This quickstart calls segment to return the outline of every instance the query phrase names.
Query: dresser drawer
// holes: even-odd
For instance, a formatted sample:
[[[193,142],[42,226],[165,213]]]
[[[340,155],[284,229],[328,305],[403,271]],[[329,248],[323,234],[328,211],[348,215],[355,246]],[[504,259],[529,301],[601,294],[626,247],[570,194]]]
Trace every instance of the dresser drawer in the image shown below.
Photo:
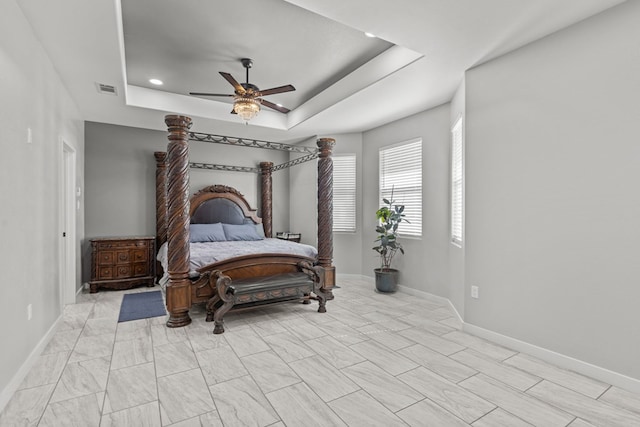
[[[97,263],[102,266],[110,266],[115,264],[115,261],[116,257],[114,251],[105,250],[97,253]]]
[[[131,271],[132,270],[130,265],[120,265],[115,267],[116,274],[115,278],[128,278],[132,276]]]
[[[128,250],[118,250],[117,252],[116,250],[116,255],[115,260],[116,258],[116,264],[120,265],[121,264],[129,264],[131,261],[130,251]]]
[[[148,252],[150,252],[146,249],[137,249],[132,251],[133,255],[132,258],[132,262],[138,263],[139,262],[143,262],[147,261],[148,257]]]
[[[113,279],[114,277],[114,269],[112,266],[108,266],[102,267],[102,266],[98,268],[98,275],[97,279],[100,280],[106,280]]]
[[[151,273],[149,270],[149,264],[147,263],[137,263],[133,265],[133,276],[136,277],[151,275]]]

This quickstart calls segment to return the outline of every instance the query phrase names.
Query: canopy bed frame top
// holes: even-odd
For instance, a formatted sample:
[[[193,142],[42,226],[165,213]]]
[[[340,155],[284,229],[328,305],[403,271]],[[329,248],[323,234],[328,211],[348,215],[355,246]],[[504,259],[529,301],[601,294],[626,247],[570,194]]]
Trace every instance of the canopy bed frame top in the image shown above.
[[[281,277],[304,273],[320,303],[318,312],[326,311],[324,303],[333,298],[332,290],[335,285],[335,268],[332,264],[333,253],[332,230],[332,180],[333,168],[331,154],[335,141],[330,138],[322,138],[317,141],[318,151],[304,156],[304,161],[318,157],[318,255],[316,261],[303,256],[276,254],[238,257],[208,265],[199,269],[200,277],[193,280],[189,278],[190,259],[189,227],[191,222],[210,222],[211,218],[203,220],[199,217],[201,207],[211,200],[225,199],[241,209],[245,222],[262,223],[266,237],[272,237],[272,171],[303,162],[300,158],[275,167],[271,162],[260,162],[261,186],[261,207],[262,219],[258,217],[240,193],[227,186],[210,186],[189,197],[189,161],[188,140],[207,140],[206,134],[189,133],[192,122],[190,117],[175,115],[167,115],[164,120],[168,128],[168,142],[167,152],[154,152],[157,164],[156,179],[156,216],[157,248],[168,242],[167,259],[169,280],[166,290],[166,302],[169,315],[167,327],[182,327],[192,322],[188,312],[193,303],[207,302],[207,309],[223,302],[225,309],[218,309],[215,332],[221,328],[222,316],[234,303],[243,299],[243,291],[233,298],[233,280],[243,284],[253,277]],[[279,149],[300,152],[289,148],[284,144],[255,141],[262,148]],[[277,298],[278,293],[287,292],[292,289],[281,289],[275,292],[270,288],[269,297]],[[243,146],[256,146],[240,139]],[[231,138],[232,142],[221,142],[235,145],[238,140]],[[306,286],[304,295],[309,295]]]

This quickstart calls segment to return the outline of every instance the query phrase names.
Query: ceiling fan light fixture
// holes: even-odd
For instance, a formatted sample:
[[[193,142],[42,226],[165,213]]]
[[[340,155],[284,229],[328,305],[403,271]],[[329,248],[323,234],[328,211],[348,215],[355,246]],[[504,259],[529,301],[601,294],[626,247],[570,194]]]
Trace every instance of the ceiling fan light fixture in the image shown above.
[[[240,116],[243,120],[247,122],[255,117],[259,113],[260,109],[260,105],[259,101],[253,98],[243,97],[237,97],[234,103],[234,112]]]

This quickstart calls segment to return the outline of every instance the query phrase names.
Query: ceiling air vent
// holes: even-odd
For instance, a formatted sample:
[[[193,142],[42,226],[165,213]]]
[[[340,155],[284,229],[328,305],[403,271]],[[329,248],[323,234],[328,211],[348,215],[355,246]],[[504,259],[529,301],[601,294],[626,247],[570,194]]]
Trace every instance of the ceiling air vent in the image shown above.
[[[96,83],[97,88],[100,93],[104,94],[113,95],[117,95],[116,87],[111,85],[99,83]]]

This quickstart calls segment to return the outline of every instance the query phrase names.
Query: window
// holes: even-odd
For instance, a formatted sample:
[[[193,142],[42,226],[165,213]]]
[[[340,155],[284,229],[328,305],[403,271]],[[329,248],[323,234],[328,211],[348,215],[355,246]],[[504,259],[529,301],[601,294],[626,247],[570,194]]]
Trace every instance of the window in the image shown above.
[[[379,152],[380,182],[379,188],[380,194],[380,204],[384,198],[390,199],[393,191],[393,198],[395,204],[404,205],[406,218],[410,223],[402,222],[398,228],[400,235],[421,237],[422,231],[422,139],[417,139],[387,147],[381,148]]]
[[[462,116],[456,122],[451,130],[452,136],[452,143],[451,190],[451,242],[459,246],[462,246],[463,226],[463,144],[462,121]]]
[[[333,232],[356,232],[356,155],[335,155],[333,158]]]

